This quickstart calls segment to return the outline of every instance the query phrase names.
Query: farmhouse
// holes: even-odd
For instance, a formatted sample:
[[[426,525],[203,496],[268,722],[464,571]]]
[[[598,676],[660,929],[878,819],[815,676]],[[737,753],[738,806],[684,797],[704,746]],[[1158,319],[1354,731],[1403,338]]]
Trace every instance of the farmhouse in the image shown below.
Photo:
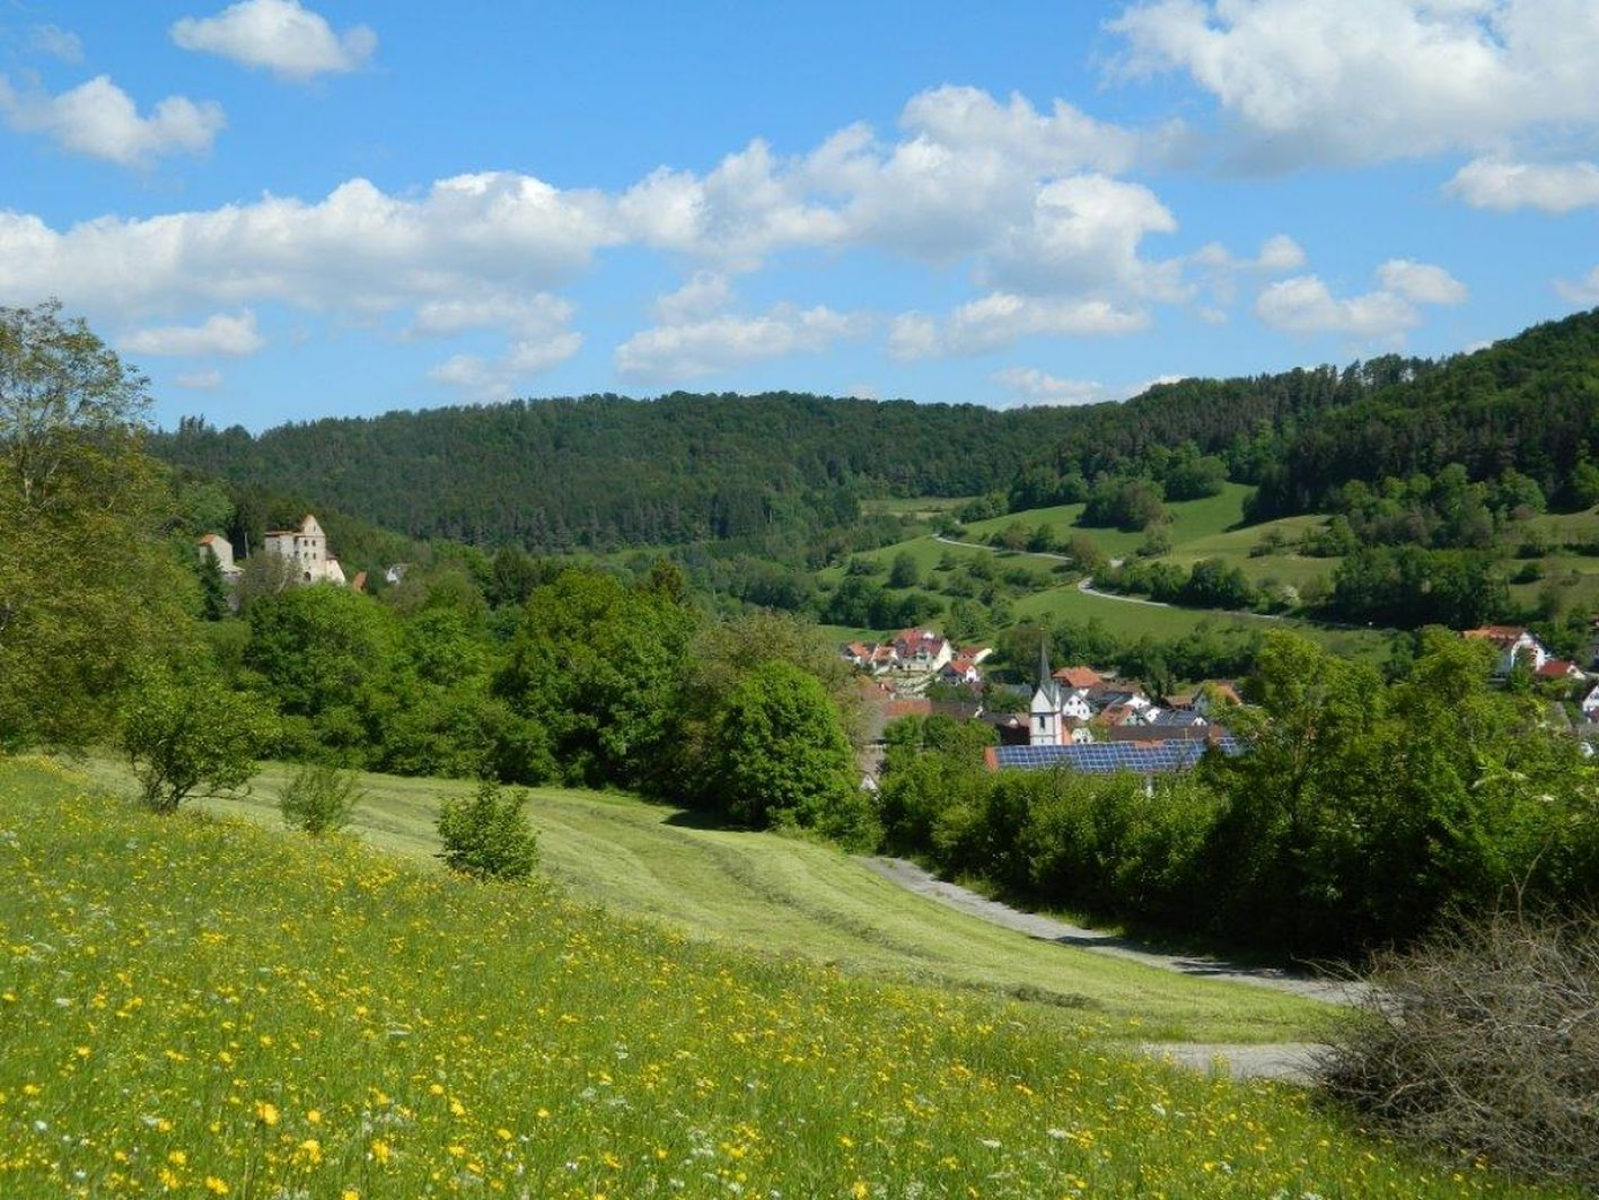
[[[313,515],[307,514],[297,528],[266,532],[261,553],[280,559],[288,566],[288,578],[297,583],[329,582],[342,586],[348,583],[338,559],[328,553],[326,534]],[[231,543],[220,534],[208,533],[198,539],[197,553],[215,558],[226,583],[235,584],[242,578],[243,570],[235,561]]]
[[[242,570],[235,562],[233,548],[230,541],[221,535],[214,533],[207,533],[198,540],[197,552],[203,557],[208,555],[214,559],[225,582],[232,584],[242,575]]]
[[[343,585],[346,579],[337,559],[328,554],[326,535],[314,515],[307,514],[296,529],[269,531],[265,534],[264,552],[278,556],[293,564],[301,582],[330,582]]]
[[[1485,641],[1498,653],[1493,673],[1499,677],[1508,677],[1519,662],[1524,661],[1534,672],[1543,667],[1552,657],[1547,649],[1527,630],[1523,627],[1494,625],[1464,631],[1463,635],[1466,639]]]

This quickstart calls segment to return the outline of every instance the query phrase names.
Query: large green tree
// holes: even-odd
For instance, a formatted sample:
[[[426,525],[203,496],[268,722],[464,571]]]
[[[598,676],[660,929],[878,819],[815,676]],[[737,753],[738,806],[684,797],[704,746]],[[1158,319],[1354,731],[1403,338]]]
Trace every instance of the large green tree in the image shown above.
[[[188,615],[198,604],[198,580],[163,534],[172,503],[165,471],[142,451],[148,402],[145,382],[80,321],[63,318],[56,303],[28,308],[0,308],[0,548],[0,746],[34,743],[81,744],[106,733],[135,664],[150,658],[173,658],[189,633]]]
[[[758,827],[795,826],[815,829],[855,849],[873,848],[880,835],[869,799],[855,786],[851,747],[833,704],[817,678],[785,660],[768,660],[750,670],[728,695],[717,720],[709,767],[714,794],[723,809],[736,819]]]
[[[563,776],[572,782],[596,786],[611,784],[648,789],[659,786],[669,772],[673,755],[683,658],[699,618],[680,598],[680,579],[672,573],[655,574],[630,587],[610,575],[571,569],[531,594],[493,689],[520,715],[544,731]]]

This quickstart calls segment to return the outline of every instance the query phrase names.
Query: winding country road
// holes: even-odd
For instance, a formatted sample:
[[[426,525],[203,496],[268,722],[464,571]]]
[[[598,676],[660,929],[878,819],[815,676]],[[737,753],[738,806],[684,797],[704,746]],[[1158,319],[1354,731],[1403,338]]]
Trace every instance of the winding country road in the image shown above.
[[[1206,957],[1171,954],[1132,940],[1011,907],[935,876],[910,860],[888,857],[866,857],[861,860],[874,873],[913,892],[980,919],[1046,941],[1130,960],[1161,970],[1282,991],[1336,1005],[1357,1006],[1369,996],[1369,987],[1361,982],[1318,979],[1275,968],[1262,968]],[[1237,1078],[1261,1077],[1308,1083],[1319,1045],[1298,1042],[1257,1045],[1202,1043],[1152,1043],[1139,1047],[1143,1053],[1197,1070],[1224,1069]]]

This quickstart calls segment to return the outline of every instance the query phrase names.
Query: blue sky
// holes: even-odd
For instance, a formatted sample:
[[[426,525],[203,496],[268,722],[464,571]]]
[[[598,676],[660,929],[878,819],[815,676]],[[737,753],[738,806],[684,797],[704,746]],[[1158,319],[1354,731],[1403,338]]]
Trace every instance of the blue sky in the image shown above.
[[[1102,4],[424,4],[276,0],[80,3],[0,0],[0,305],[58,297],[151,376],[159,422],[190,414],[258,429],[289,420],[525,396],[787,389],[986,404],[1067,403],[1121,397],[1162,376],[1251,373],[1388,352],[1451,354],[1599,302],[1599,6],[1585,0],[1149,0]]]

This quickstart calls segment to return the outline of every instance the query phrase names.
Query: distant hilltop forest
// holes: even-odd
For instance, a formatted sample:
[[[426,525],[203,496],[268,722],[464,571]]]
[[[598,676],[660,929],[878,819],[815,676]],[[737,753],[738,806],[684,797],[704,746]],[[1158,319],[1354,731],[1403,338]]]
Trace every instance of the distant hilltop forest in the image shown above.
[[[1313,511],[1347,512],[1371,526],[1374,501],[1390,501],[1424,528],[1416,543],[1471,545],[1460,512],[1438,511],[1415,481],[1458,463],[1472,483],[1489,483],[1554,507],[1588,507],[1599,499],[1599,310],[1538,326],[1480,351],[1436,361],[1395,356],[1269,375],[1160,384],[1126,403],[997,411],[979,406],[878,402],[782,392],[750,396],[674,393],[649,401],[602,395],[321,420],[252,434],[191,419],[151,441],[160,458],[243,487],[299,496],[412,537],[519,546],[537,553],[757,537],[779,530],[799,540],[854,522],[864,496],[986,497],[996,512],[1087,501],[1111,523],[1136,526],[1149,503],[1215,494],[1226,480],[1257,486],[1248,514],[1256,520]]]

